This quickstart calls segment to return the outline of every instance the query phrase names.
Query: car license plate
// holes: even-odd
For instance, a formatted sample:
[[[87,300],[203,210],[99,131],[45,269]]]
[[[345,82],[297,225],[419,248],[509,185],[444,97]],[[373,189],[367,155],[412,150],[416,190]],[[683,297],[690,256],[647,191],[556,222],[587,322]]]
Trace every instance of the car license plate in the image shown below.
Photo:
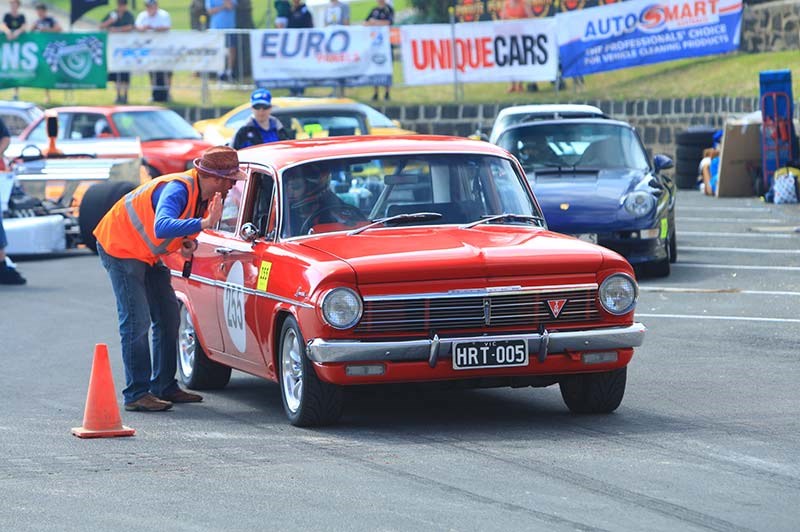
[[[597,244],[598,240],[598,235],[594,233],[586,233],[582,234],[578,234],[572,235],[576,238],[583,241],[595,244]]]
[[[454,343],[452,354],[453,368],[458,370],[469,369],[526,366],[529,359],[527,345],[527,341],[523,339],[510,339],[508,340],[497,340],[464,342]]]

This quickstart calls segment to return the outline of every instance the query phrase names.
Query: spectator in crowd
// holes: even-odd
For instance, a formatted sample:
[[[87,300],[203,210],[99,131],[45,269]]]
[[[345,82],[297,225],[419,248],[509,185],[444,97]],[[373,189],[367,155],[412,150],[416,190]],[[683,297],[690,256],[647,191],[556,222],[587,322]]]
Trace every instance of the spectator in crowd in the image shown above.
[[[274,6],[276,11],[275,24],[275,28],[285,28],[288,26],[288,22],[292,9],[291,5],[289,0],[274,0]]]
[[[205,0],[192,0],[189,7],[190,21],[190,26],[192,30],[201,31],[207,29],[208,18],[208,14],[205,7]]]
[[[3,225],[2,214],[2,207],[0,204],[0,284],[9,285],[22,285],[27,282],[18,272],[15,266],[6,255],[5,250],[7,246],[6,236]],[[0,172],[5,170],[4,154],[10,142],[10,135],[8,129],[0,117]]]
[[[111,33],[122,32],[130,32],[134,30],[135,26],[135,18],[128,8],[128,0],[117,0],[117,5],[116,9],[109,12],[100,24],[100,28],[106,30]],[[128,104],[128,91],[130,83],[130,72],[108,72],[108,80],[115,83],[117,96],[116,97],[115,103],[120,104]]]
[[[48,8],[46,4],[40,2],[36,4],[35,9],[37,14],[37,18],[31,25],[30,31],[33,32],[54,33],[58,33],[62,31],[62,28],[58,22],[52,17],[48,15]],[[44,100],[46,104],[50,104],[50,93],[49,89],[45,89],[45,95]]]
[[[145,10],[139,13],[136,18],[135,23],[136,30],[144,32],[150,31],[159,32],[165,32],[171,30],[171,18],[168,12],[159,8],[157,0],[145,0]],[[152,90],[152,101],[167,101],[169,98],[169,92],[171,84],[172,72],[168,71],[155,71],[150,73],[150,78]]]
[[[313,28],[314,26],[312,14],[306,5],[302,0],[292,0],[292,4],[287,26],[289,28]],[[302,96],[304,92],[304,87],[290,87],[290,96]]]
[[[209,16],[209,29],[216,30],[236,29],[236,18],[237,0],[205,0],[205,9]],[[235,63],[238,43],[238,35],[235,33],[225,33],[225,45],[227,49],[225,71],[218,76],[221,81],[231,81],[233,77],[233,71]]]
[[[236,132],[232,145],[235,150],[264,143],[272,142],[289,138],[281,122],[276,118],[271,116],[271,94],[269,90],[260,88],[253,91],[251,95],[252,118]]]
[[[324,16],[324,26],[339,25],[350,25],[350,7],[339,0],[330,0],[329,4],[325,7]]]
[[[161,260],[163,255],[179,252],[186,262],[188,272],[197,244],[195,237],[200,231],[217,225],[221,217],[224,198],[238,180],[245,179],[245,175],[240,169],[236,151],[227,146],[214,146],[194,161],[194,168],[183,173],[169,174],[147,182],[119,200],[101,220],[95,231],[98,255],[110,278],[113,291],[116,298],[126,383],[123,393],[125,409],[131,411],[162,411],[170,409],[174,403],[202,402],[202,396],[181,390],[175,378],[177,362],[176,346],[178,337],[179,317],[178,302],[170,281],[171,273]],[[151,327],[153,340],[152,356],[148,338]]]
[[[386,0],[377,0],[377,6],[372,9],[366,18],[365,25],[370,26],[389,26],[393,24],[394,20],[394,12],[391,6],[387,4]],[[376,102],[379,98],[379,86],[375,86],[372,100]],[[384,100],[390,100],[389,84],[384,87]]]
[[[19,11],[20,7],[20,0],[9,0],[9,12],[5,13],[3,19],[1,29],[9,42],[14,40],[26,31],[26,19],[24,14]],[[18,87],[14,87],[13,94],[13,99],[18,100]]]
[[[703,152],[703,156],[698,169],[699,173],[698,180],[700,184],[700,190],[706,195],[716,195],[717,186],[719,175],[720,151],[723,134],[722,130],[714,131],[712,147],[706,148]]]
[[[501,18],[504,20],[509,20],[527,18],[533,17],[534,15],[530,6],[526,0],[506,0],[501,13]],[[520,81],[512,81],[510,86],[507,90],[508,93],[521,92],[525,91],[524,83]]]

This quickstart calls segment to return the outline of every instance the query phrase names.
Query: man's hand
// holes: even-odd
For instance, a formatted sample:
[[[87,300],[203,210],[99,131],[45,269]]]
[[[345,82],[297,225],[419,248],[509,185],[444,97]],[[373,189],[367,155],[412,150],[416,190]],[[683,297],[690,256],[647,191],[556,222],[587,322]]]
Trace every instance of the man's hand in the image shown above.
[[[200,221],[202,229],[206,229],[210,227],[214,227],[219,221],[221,218],[223,205],[222,204],[223,200],[220,192],[216,192],[209,203],[208,210],[208,216]]]

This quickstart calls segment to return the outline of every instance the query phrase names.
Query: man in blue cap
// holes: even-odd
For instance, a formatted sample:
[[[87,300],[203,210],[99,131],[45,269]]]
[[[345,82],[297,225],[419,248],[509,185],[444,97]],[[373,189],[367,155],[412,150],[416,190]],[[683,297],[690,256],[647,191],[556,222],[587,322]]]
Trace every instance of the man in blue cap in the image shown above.
[[[276,118],[271,116],[271,92],[266,89],[260,88],[253,91],[251,95],[251,106],[253,115],[250,120],[236,132],[232,145],[233,149],[240,149],[264,143],[288,139],[289,137],[280,121]]]

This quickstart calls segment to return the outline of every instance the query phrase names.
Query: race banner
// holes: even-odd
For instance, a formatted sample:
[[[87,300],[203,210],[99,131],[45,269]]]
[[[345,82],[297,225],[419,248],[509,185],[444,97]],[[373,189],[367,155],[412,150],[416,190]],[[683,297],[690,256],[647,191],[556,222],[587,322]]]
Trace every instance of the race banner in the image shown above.
[[[742,0],[663,0],[654,4],[652,0],[633,0],[628,2],[557,15],[560,53],[564,77],[571,77],[685,58],[731,52],[739,48],[742,17]]]
[[[324,28],[256,30],[251,33],[251,54],[253,78],[257,86],[271,88],[295,88],[309,86],[337,86],[392,85],[392,57],[388,26],[330,26]]]
[[[24,33],[12,41],[7,41],[4,35],[0,34],[0,88],[19,87],[29,87],[53,89],[72,89],[105,88],[107,75],[105,55],[106,33]]]
[[[511,81],[552,81],[556,79],[558,67],[558,48],[556,38],[556,19],[552,18],[494,22],[477,22],[451,25],[445,24],[402,26],[401,52],[404,80],[407,85],[448,84],[456,81],[464,83]],[[451,38],[455,33],[455,47]]]
[[[219,72],[225,69],[225,33],[216,31],[171,31],[167,32],[139,32],[113,33],[108,35],[108,71],[115,72],[189,71],[194,72]]]

